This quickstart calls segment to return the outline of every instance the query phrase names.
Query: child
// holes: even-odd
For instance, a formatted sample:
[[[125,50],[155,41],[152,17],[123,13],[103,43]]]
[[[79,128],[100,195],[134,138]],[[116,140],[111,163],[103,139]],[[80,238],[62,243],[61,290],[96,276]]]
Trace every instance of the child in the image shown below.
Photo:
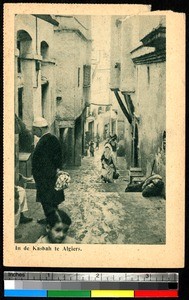
[[[48,215],[46,220],[47,220],[46,230],[47,234],[39,238],[36,243],[56,243],[60,244],[63,243],[67,243],[69,244],[74,243],[72,238],[67,238],[66,235],[70,225],[71,225],[71,220],[70,218],[64,211],[60,210],[56,209],[58,210],[54,210],[50,213]]]

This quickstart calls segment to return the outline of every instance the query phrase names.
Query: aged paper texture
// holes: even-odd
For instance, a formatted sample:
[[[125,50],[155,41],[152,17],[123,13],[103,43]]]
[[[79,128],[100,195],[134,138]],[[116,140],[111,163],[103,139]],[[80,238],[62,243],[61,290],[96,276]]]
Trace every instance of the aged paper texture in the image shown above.
[[[127,268],[180,268],[184,266],[185,191],[185,29],[185,14],[164,11],[150,12],[150,6],[145,5],[63,4],[17,4],[4,4],[4,200],[4,225],[3,236],[4,266],[33,267],[96,267]],[[87,29],[82,21],[86,16],[101,17],[101,21],[110,16],[115,31],[120,29],[120,40],[111,32],[110,47],[110,83],[109,90],[115,99],[134,99],[135,112],[126,108],[124,124],[135,122],[132,132],[127,129],[133,137],[133,166],[138,168],[145,158],[147,162],[149,158],[137,153],[145,149],[141,146],[146,143],[146,148],[152,143],[145,139],[145,129],[154,140],[153,132],[165,123],[162,147],[157,148],[156,158],[161,163],[161,156],[166,144],[166,190],[164,198],[159,200],[144,198],[138,193],[123,193],[127,182],[118,178],[117,183],[95,183],[94,187],[98,186],[99,190],[88,190],[79,178],[80,170],[77,166],[85,161],[92,162],[94,157],[82,158],[79,152],[83,139],[79,140],[79,110],[76,99],[73,108],[66,92],[69,88],[58,84],[55,89],[50,84],[51,80],[58,80],[60,74],[53,77],[51,71],[40,71],[61,66],[61,47],[59,43],[54,43],[52,49],[59,51],[56,59],[46,56],[51,49],[46,42],[52,32],[56,32],[58,39],[62,29],[69,37],[63,44],[63,48],[69,48],[71,36],[76,38],[75,43],[85,43],[88,39],[83,32]],[[73,181],[77,170],[77,179],[85,191],[76,190],[74,198],[72,194],[76,181],[65,190],[65,207],[72,219],[73,227],[70,227],[70,236],[74,242],[69,242],[62,244],[39,244],[33,241],[32,228],[43,228],[37,225],[37,214],[42,211],[40,203],[36,204],[34,190],[27,189],[27,196],[32,194],[33,200],[28,203],[29,211],[33,211],[32,220],[29,224],[17,224],[21,240],[15,237],[15,193],[14,189],[18,164],[18,130],[15,120],[15,113],[24,122],[27,128],[32,129],[33,117],[45,116],[49,123],[51,113],[57,116],[54,128],[63,138],[66,130],[75,130],[75,168],[69,170]],[[88,131],[93,133],[90,120],[95,120],[96,115],[103,115],[103,107],[107,107],[104,116],[111,105],[104,102],[94,102],[92,97],[88,106],[95,108],[88,116]],[[145,97],[145,84],[150,85],[152,81],[156,83],[152,86],[157,102],[154,111],[148,111],[152,100]],[[80,87],[81,81],[90,79],[79,75],[91,65],[89,60],[76,70],[77,84],[69,89],[75,90]],[[110,134],[119,133],[113,124],[117,111],[112,109],[113,115],[111,129],[104,124],[103,143]],[[87,203],[91,196],[94,200],[94,206],[82,203],[83,219],[78,220],[81,212],[77,212],[80,194]],[[130,40],[131,44],[137,37],[140,44],[127,51],[127,43],[122,42],[121,36],[128,36],[131,31]],[[104,220],[97,213],[97,196],[102,199],[100,205],[108,207]],[[152,21],[151,31],[142,38],[141,31],[145,29],[145,20],[150,17]],[[19,153],[19,164],[23,163],[23,172],[27,170],[23,162],[28,163],[29,155]],[[152,223],[151,238],[145,228],[149,228],[148,220],[153,214],[158,223]],[[47,109],[43,101],[51,88],[51,107]],[[101,26],[98,30],[102,41],[107,41],[107,32]],[[158,43],[162,43],[161,36],[165,34],[166,27],[166,48],[159,48]],[[129,68],[136,72],[139,79],[137,85],[133,87],[134,72],[129,74]],[[72,69],[71,59],[73,47],[66,61],[68,70]],[[33,87],[25,93],[24,84],[29,84],[34,78]],[[137,235],[136,224],[143,229],[144,238]],[[61,103],[66,103],[68,109],[64,111],[61,119]],[[140,144],[136,145],[136,131],[139,127]],[[127,221],[127,228],[121,230],[119,219],[117,212],[124,225]],[[150,114],[148,127],[144,129],[145,117]],[[142,100],[145,101],[142,112],[137,112]],[[42,96],[42,111],[36,100]],[[153,20],[158,20],[159,27],[153,28]],[[124,68],[124,59],[128,59],[129,54],[129,65]],[[120,72],[120,81],[115,81],[119,78],[112,72]],[[82,105],[86,97],[78,95]],[[150,55],[158,48],[158,56]],[[21,175],[28,177],[33,175],[27,172]],[[88,222],[93,222],[93,228],[88,228]],[[150,163],[144,171],[149,174]],[[72,18],[75,27],[68,25]],[[31,205],[38,205],[35,210],[30,209]],[[30,236],[25,234],[26,228],[29,228]],[[88,85],[84,83],[82,87],[87,91]],[[158,222],[159,213],[162,218],[162,223]],[[64,78],[71,78],[68,71]],[[71,116],[73,109],[75,114],[73,118],[67,116]],[[139,81],[146,76],[146,82]],[[162,123],[158,123],[159,117],[162,117]],[[141,73],[145,64],[145,74]],[[83,55],[81,46],[79,56]],[[132,214],[127,213],[133,207]],[[162,82],[163,75],[167,81]],[[105,197],[104,189],[108,189]],[[63,17],[65,22],[60,25]],[[83,120],[85,126],[86,114]],[[167,101],[162,104],[164,97]]]

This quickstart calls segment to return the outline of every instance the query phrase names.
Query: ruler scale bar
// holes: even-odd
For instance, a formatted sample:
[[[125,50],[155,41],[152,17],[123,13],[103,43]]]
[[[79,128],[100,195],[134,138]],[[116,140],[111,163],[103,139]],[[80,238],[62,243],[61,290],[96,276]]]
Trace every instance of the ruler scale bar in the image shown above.
[[[75,298],[116,298],[114,297],[123,298],[150,298],[148,299],[157,298],[178,298],[179,274],[177,273],[124,273],[126,272],[118,273],[110,273],[104,272],[100,273],[90,272],[85,273],[83,272],[29,272],[12,271],[8,272],[4,272],[4,297],[15,297],[53,298],[57,297],[62,298],[72,297]]]
[[[53,280],[58,281],[56,280],[65,281],[104,281],[104,282],[108,281],[112,282],[116,281],[123,282],[131,282],[135,281],[140,282],[142,281],[147,282],[178,282],[178,273],[121,273],[114,273],[114,277],[112,273],[91,273],[57,272],[38,272],[40,273],[34,272],[4,272],[4,280],[42,280],[46,281]]]

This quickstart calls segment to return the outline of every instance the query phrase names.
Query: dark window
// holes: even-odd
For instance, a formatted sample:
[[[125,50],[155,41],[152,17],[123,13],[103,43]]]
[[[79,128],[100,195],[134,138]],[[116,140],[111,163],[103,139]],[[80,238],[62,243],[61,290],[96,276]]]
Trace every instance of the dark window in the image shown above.
[[[41,47],[40,52],[41,50],[41,55],[43,59],[47,59],[49,54],[49,48],[48,44],[44,41],[41,42]]]
[[[20,73],[21,73],[21,60],[19,56],[17,59],[17,72]]]
[[[18,91],[18,117],[21,119],[23,119],[23,88],[19,88]]]
[[[48,85],[49,87],[48,83],[41,86],[41,91],[42,107],[42,117],[45,118],[46,118],[47,104],[48,87]]]
[[[110,106],[108,104],[106,107],[106,112],[109,111],[110,111]]]
[[[17,48],[20,52],[20,41],[17,41]]]
[[[89,65],[84,65],[83,68],[83,87],[88,87],[90,86],[91,78],[91,66]]]
[[[17,72],[20,73],[21,73],[21,61],[20,57],[18,57],[17,60]],[[20,50],[21,44],[20,46],[20,41],[17,41],[17,49],[19,50],[19,54],[20,56]]]
[[[103,110],[101,106],[99,107],[98,108],[98,114],[100,114],[104,111]]]
[[[80,68],[78,68],[78,88],[80,85]]]
[[[150,68],[151,67],[147,66],[147,76],[148,84],[150,84]]]

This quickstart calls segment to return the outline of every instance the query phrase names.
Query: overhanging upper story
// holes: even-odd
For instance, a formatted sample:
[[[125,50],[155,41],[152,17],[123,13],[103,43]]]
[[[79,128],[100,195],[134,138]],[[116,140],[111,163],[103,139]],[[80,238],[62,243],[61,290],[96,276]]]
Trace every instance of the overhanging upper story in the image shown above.
[[[165,26],[163,26],[159,25],[158,27],[154,29],[142,39],[141,40],[141,45],[135,49],[131,51],[131,58],[135,65],[136,64],[147,64],[163,62],[166,60],[166,30]]]

